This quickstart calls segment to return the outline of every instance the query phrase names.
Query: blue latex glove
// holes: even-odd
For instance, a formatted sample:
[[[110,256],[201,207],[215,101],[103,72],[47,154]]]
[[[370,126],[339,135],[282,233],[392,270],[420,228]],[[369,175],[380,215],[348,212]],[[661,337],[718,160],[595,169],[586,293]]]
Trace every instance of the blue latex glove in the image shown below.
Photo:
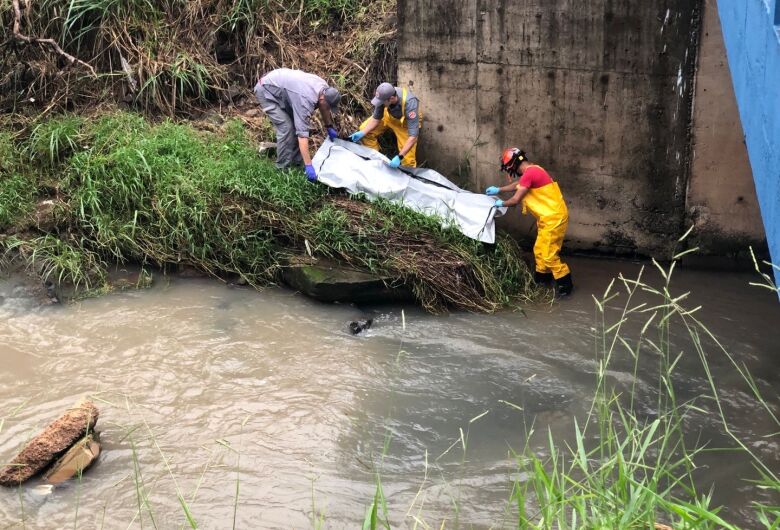
[[[498,195],[500,191],[498,187],[494,186],[491,186],[486,189],[485,194],[490,195],[488,196]]]
[[[502,200],[501,199],[497,199],[494,205],[496,208],[500,208],[503,207],[504,204]]]
[[[400,158],[397,154],[389,163],[390,168],[397,168],[399,167],[401,162]]]
[[[338,136],[338,132],[335,128],[329,127],[328,126],[327,131],[328,136],[331,140],[335,140]]]
[[[361,130],[359,130],[351,135],[350,138],[352,142],[357,143],[367,134]]]
[[[317,180],[317,176],[315,171],[312,165],[308,164],[310,165],[305,165],[305,171],[307,178],[308,182],[316,182]]]

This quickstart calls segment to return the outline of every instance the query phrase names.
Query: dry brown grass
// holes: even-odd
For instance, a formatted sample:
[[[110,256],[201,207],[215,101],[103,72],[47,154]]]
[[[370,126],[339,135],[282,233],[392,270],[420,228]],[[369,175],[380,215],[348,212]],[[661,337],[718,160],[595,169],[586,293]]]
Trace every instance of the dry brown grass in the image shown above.
[[[197,116],[205,107],[230,105],[238,96],[251,96],[251,88],[262,73],[283,66],[317,73],[344,91],[346,106],[354,111],[365,109],[366,101],[378,82],[395,77],[395,2],[359,0],[304,0],[293,5],[281,0],[264,1],[252,0],[130,0],[126,1],[44,0],[36,2],[18,0],[19,11],[9,2],[0,2],[0,61],[0,110],[24,111],[34,115],[59,110],[78,110],[107,101],[120,103],[154,114]],[[52,46],[40,44],[40,39],[51,39]]]

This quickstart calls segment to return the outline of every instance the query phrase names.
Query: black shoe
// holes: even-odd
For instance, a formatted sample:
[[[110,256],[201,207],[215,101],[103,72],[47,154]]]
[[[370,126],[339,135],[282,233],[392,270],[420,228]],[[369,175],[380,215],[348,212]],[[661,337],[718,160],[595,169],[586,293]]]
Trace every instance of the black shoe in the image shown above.
[[[557,296],[561,297],[570,295],[573,289],[573,284],[572,280],[571,273],[570,273],[556,280],[555,281],[555,288]]]
[[[535,270],[534,274],[533,279],[536,284],[550,286],[553,282],[553,275],[549,272],[545,273],[537,272]]]

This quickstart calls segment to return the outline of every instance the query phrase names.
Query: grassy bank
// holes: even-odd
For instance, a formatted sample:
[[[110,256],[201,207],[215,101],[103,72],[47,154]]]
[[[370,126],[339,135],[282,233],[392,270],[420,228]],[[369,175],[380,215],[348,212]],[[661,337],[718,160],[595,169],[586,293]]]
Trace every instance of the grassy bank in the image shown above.
[[[451,229],[442,229],[437,220],[385,203],[370,204],[331,194],[325,185],[310,185],[299,171],[280,172],[267,160],[260,158],[239,122],[230,122],[218,133],[198,131],[187,125],[169,122],[153,125],[136,114],[118,113],[88,119],[68,115],[41,123],[22,135],[1,137],[3,186],[0,195],[0,231],[5,233],[1,246],[21,257],[44,278],[100,290],[104,286],[108,264],[130,262],[164,267],[187,265],[220,277],[237,276],[257,287],[276,281],[280,265],[290,256],[310,251],[315,255],[335,258],[364,269],[401,279],[411,285],[420,303],[433,312],[452,307],[477,311],[491,311],[533,294],[529,274],[516,245],[508,237],[500,237],[495,247],[480,244]]]

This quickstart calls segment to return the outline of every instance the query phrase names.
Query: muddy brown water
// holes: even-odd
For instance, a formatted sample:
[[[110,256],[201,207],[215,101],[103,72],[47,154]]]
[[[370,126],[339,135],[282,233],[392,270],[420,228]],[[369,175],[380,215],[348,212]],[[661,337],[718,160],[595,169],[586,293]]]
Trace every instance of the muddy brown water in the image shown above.
[[[513,527],[507,501],[518,472],[510,451],[523,449],[525,425],[535,424],[532,446],[542,453],[547,429],[562,442],[572,436],[572,416],[585,413],[595,384],[593,293],[600,294],[616,274],[637,275],[638,263],[572,259],[577,290],[572,298],[551,307],[534,307],[492,315],[455,314],[433,317],[412,306],[356,307],[320,304],[284,289],[268,289],[260,293],[206,279],[157,278],[154,288],[145,291],[116,293],[66,306],[39,307],[16,278],[0,280],[0,459],[7,462],[24,441],[82,395],[91,395],[102,411],[98,424],[104,452],[83,478],[45,492],[34,483],[21,489],[0,489],[0,528],[178,528],[186,522],[177,495],[184,496],[200,528],[230,528],[235,517],[237,528],[309,528],[323,516],[325,528],[359,528],[375,490],[375,468],[379,466],[394,528],[412,527],[409,508],[432,526],[487,528]],[[747,284],[757,278],[750,274],[677,270],[674,288],[693,291],[689,306],[704,305],[699,314],[728,349],[755,374],[758,386],[773,406],[780,404],[780,306],[776,296]],[[710,361],[735,432],[772,468],[780,471],[778,440],[766,435],[777,431],[729,364],[713,353]],[[763,495],[743,479],[756,477],[750,462],[738,455],[718,453],[702,459],[697,477],[704,490],[715,484],[715,501],[725,505],[728,518],[748,528],[755,524],[750,502]],[[677,381],[681,397],[689,398],[707,389],[693,352],[681,359]],[[688,418],[688,430],[717,446],[727,443],[713,414]],[[362,314],[375,319],[370,331],[351,336],[346,323]],[[631,381],[631,363],[618,358],[609,375],[617,383]],[[651,368],[643,366],[638,379],[639,392],[656,387]],[[456,443],[460,429],[469,430],[467,451]],[[652,418],[654,401],[650,399],[639,408]],[[656,284],[661,276],[651,268],[644,275]],[[675,346],[686,350],[688,341],[676,335]]]

